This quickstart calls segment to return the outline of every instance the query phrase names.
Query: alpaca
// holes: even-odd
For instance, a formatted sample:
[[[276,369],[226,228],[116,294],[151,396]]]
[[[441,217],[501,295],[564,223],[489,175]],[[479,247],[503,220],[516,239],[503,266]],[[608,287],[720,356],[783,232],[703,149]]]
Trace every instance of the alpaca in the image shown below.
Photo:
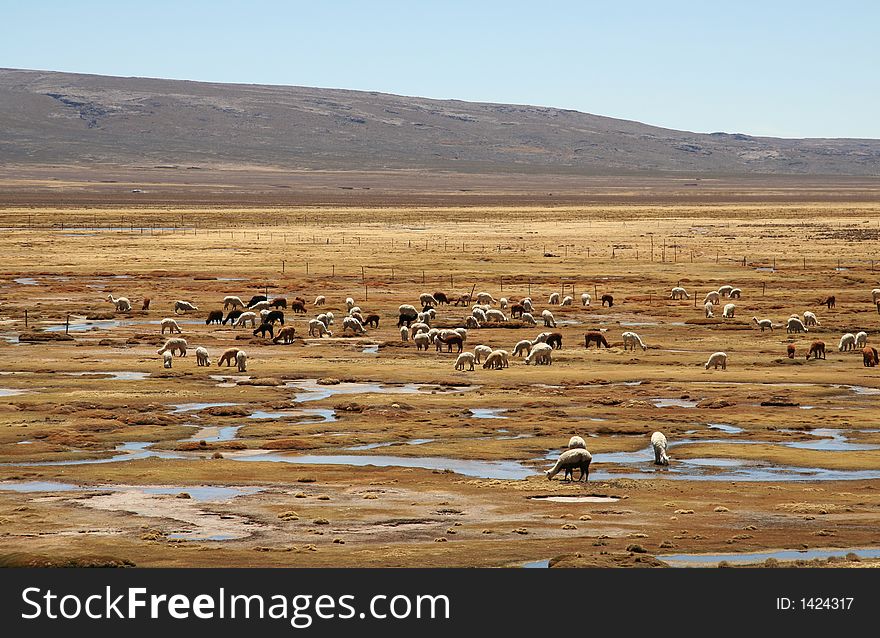
[[[866,332],[862,331],[855,334],[855,346],[861,348],[867,346],[867,340],[868,336]]]
[[[215,310],[210,312],[205,322],[206,326],[210,324],[215,323],[219,325],[223,323],[224,314],[222,310]]]
[[[721,297],[725,297],[729,296],[732,291],[733,291],[734,287],[730,285],[726,285],[719,287],[717,291]]]
[[[705,314],[706,318],[710,318],[714,317],[714,305],[711,301],[707,301],[704,305]]]
[[[170,351],[173,355],[177,351],[181,357],[185,357],[187,351],[188,345],[185,339],[181,338],[169,338],[157,352],[157,354],[163,354]]]
[[[486,323],[488,320],[486,313],[480,308],[474,307],[471,312],[472,316],[476,319],[481,323]]]
[[[796,316],[792,316],[787,320],[786,327],[786,333],[800,333],[810,331],[804,325],[800,318]]]
[[[267,300],[262,300],[248,306],[248,309],[255,312],[260,312],[264,310],[268,310],[271,306]]]
[[[267,295],[253,295],[247,305],[247,309],[253,309],[254,306],[259,303],[268,301]]]
[[[410,326],[412,322],[416,321],[418,314],[417,310],[411,305],[406,304],[399,306],[399,319],[397,325],[398,328],[404,325]]]
[[[468,316],[465,320],[465,324],[466,328],[471,329],[476,329],[480,328],[480,322],[476,318],[472,316]]]
[[[163,353],[164,368],[168,369],[172,368],[173,357],[172,353],[170,351]]]
[[[446,294],[442,292],[434,292],[432,296],[433,296],[439,306],[441,304],[448,305],[450,302]]]
[[[271,307],[276,309],[281,308],[287,309],[288,305],[287,298],[280,297],[272,300],[269,305]]]
[[[244,312],[240,310],[233,310],[228,313],[228,315],[223,319],[222,324],[225,325],[230,322],[233,327],[235,322]]]
[[[647,350],[647,346],[643,342],[639,335],[634,332],[625,332],[622,334],[624,350],[630,349],[634,351],[637,344],[643,351]]]
[[[492,295],[486,292],[481,292],[476,294],[477,302],[480,304],[492,305],[497,302]]]
[[[562,334],[557,332],[549,334],[545,342],[553,348],[558,349],[562,349]]]
[[[532,342],[532,346],[533,346],[539,343],[546,343],[547,340],[551,333],[549,332],[543,332],[538,334]]]
[[[531,341],[527,340],[522,340],[517,342],[513,350],[513,356],[526,356],[530,353],[532,346]]]
[[[610,309],[613,305],[613,296],[609,294],[603,294],[601,298],[601,302],[603,307],[607,304],[607,305]]]
[[[689,295],[683,287],[673,287],[671,293],[671,299],[675,300],[682,299],[690,299]]]
[[[243,327],[249,321],[253,329],[256,325],[257,313],[248,311],[250,312],[245,312],[240,315],[239,316],[234,326],[235,328]]]
[[[180,313],[185,314],[189,312],[194,312],[199,310],[199,308],[190,302],[185,301],[181,300],[174,301],[174,311],[176,315]]]
[[[587,307],[585,306],[590,306],[591,301],[591,297],[592,296],[587,293],[583,293],[581,296],[582,306]]]
[[[489,346],[481,345],[477,345],[474,349],[475,358],[475,362],[479,364],[481,360],[487,357],[491,354],[493,350]]]
[[[549,305],[555,305],[559,304],[560,297],[559,293],[554,292],[550,296],[548,302]]]
[[[316,319],[324,323],[325,327],[328,327],[334,323],[335,317],[332,312],[328,311],[329,312],[319,314]]]
[[[487,321],[492,322],[506,322],[507,318],[500,310],[490,309],[485,313]]]
[[[519,318],[525,311],[524,307],[520,304],[514,304],[510,306],[510,314],[511,318]]]
[[[295,327],[291,326],[288,326],[281,329],[277,335],[273,339],[273,343],[278,343],[282,340],[285,344],[289,344],[294,341]]]
[[[840,352],[852,350],[855,348],[855,336],[851,333],[846,333],[841,337],[838,348]]]
[[[306,312],[305,303],[298,300],[294,300],[290,305],[290,310],[296,314],[305,314]]]
[[[466,363],[469,367],[468,368],[469,371],[474,371],[475,357],[473,353],[463,352],[457,358],[455,364],[455,369],[457,370],[464,371]]]
[[[225,296],[223,302],[223,311],[226,311],[229,307],[233,310],[237,308],[244,308],[245,305],[241,299],[237,296]]]
[[[436,337],[435,340],[438,352],[442,350],[442,346],[447,346],[447,351],[452,353],[452,347],[457,346],[457,352],[461,353],[463,350],[463,341],[460,335],[453,333],[444,336],[441,334]]]
[[[345,301],[346,306],[347,310],[349,310],[353,307],[355,306],[355,302],[353,298],[352,297],[348,297]]]
[[[247,372],[247,367],[246,363],[247,361],[247,355],[243,350],[239,350],[236,356],[236,363],[238,372]]]
[[[719,365],[721,366],[722,370],[726,370],[727,361],[728,355],[723,352],[716,352],[711,355],[709,359],[706,363],[704,367],[708,370],[711,365],[717,370]]]
[[[256,336],[258,335],[265,338],[267,331],[269,334],[270,338],[274,338],[274,330],[272,325],[268,323],[264,322],[258,327],[253,330],[253,335]]]
[[[499,299],[499,306],[503,311],[503,309],[507,309],[509,305],[509,302],[507,298],[503,297]]]
[[[400,329],[401,340],[405,342],[409,341],[409,335],[410,331],[408,327],[403,325]]]
[[[722,314],[722,318],[733,318],[735,315],[735,305],[731,303],[727,303],[723,308]]]
[[[552,365],[552,352],[553,348],[547,343],[538,343],[533,346],[529,354],[525,359],[525,364],[528,365],[533,362],[537,365]]]
[[[568,445],[568,449],[574,449],[578,448],[582,449],[586,449],[586,443],[584,439],[577,435],[575,435],[570,438]]]
[[[430,337],[425,333],[419,333],[414,335],[412,339],[416,346],[418,350],[423,350],[427,351],[430,344]]]
[[[825,300],[820,303],[826,306],[829,310],[836,307],[836,297],[832,295],[833,296],[827,296]]]
[[[525,323],[529,325],[538,325],[536,320],[531,313],[525,312],[521,314],[520,319]]]
[[[763,333],[767,328],[772,332],[773,330],[772,321],[768,319],[758,319],[757,317],[753,317],[752,320],[761,330]]]
[[[167,328],[170,334],[175,334],[173,333],[181,334],[182,332],[181,328],[175,320],[171,318],[165,318],[160,321],[161,330],[161,334],[164,335]]]
[[[706,294],[704,299],[704,303],[708,303],[710,302],[714,305],[720,304],[721,296],[717,291],[713,291]]]
[[[285,322],[284,321],[284,315],[282,311],[278,310],[274,310],[268,312],[264,318],[264,322],[271,324],[278,322],[283,326]]]
[[[483,369],[504,369],[504,360],[501,353],[503,351],[492,351],[488,356],[483,364]]]
[[[151,300],[151,298],[147,297],[143,299],[142,306],[142,311],[148,311],[150,306]]]
[[[358,315],[359,315],[363,312],[359,306],[354,306],[348,310],[348,312],[349,316]],[[429,310],[425,310],[426,313]]]
[[[573,297],[569,296],[565,296],[560,303],[560,306],[571,306],[573,302]]]
[[[114,298],[111,292],[108,296],[108,300],[115,305],[116,312],[131,312],[132,308],[129,299],[125,297]]]
[[[520,302],[525,312],[533,312],[533,305],[532,301],[528,296]]]
[[[349,316],[343,318],[343,334],[350,330],[356,335],[364,334],[366,332],[363,326],[360,321],[353,317]]]
[[[208,367],[211,365],[208,352],[206,348],[200,346],[195,349],[197,364],[197,366],[202,367]]]
[[[328,330],[326,325],[318,319],[313,319],[309,321],[309,335],[312,336],[321,337],[325,334],[332,337],[332,333]]]
[[[826,346],[824,342],[819,340],[812,342],[805,359],[809,360],[811,356],[815,359],[820,359],[818,358],[826,359]]]
[[[371,327],[372,328],[379,328],[380,316],[377,314],[368,314],[362,323]]]
[[[669,465],[669,457],[667,451],[668,444],[667,439],[663,433],[656,430],[651,437],[651,444],[654,454],[654,464],[659,465]]]
[[[729,296],[729,298],[734,299],[741,299],[742,290],[739,288],[734,288],[730,291]]]
[[[791,343],[787,345],[787,354],[788,358],[793,359],[795,358],[796,352],[796,347],[795,345]],[[809,354],[808,357],[809,359]]]
[[[456,328],[452,330],[454,331],[453,332],[460,336],[463,342],[467,341],[468,334],[467,329],[463,328]]]
[[[880,362],[880,358],[878,358],[878,349],[871,347],[865,347],[862,349],[863,359],[863,365],[866,367],[874,367]]]
[[[457,306],[463,305],[464,306],[468,306],[471,302],[471,295],[465,294],[460,296],[455,300],[454,305]]]
[[[557,327],[555,320],[552,313],[548,310],[544,310],[541,315],[544,322],[544,327],[553,327],[553,328]]]
[[[219,368],[225,362],[228,368],[236,359],[237,354],[241,350],[238,348],[229,348],[223,352],[218,360],[217,365]]]
[[[821,323],[819,322],[815,313],[806,310],[803,314],[803,322],[805,326],[821,326]]]
[[[606,348],[610,347],[605,337],[599,332],[594,331],[590,331],[585,334],[585,348],[589,348],[591,342],[595,342],[598,349],[603,346]]]
[[[315,300],[314,303],[315,306],[321,306],[325,305],[326,301],[326,297],[323,295],[318,295]]]
[[[420,304],[424,307],[432,307],[437,305],[438,303],[435,297],[428,293],[422,293],[419,297]]]
[[[584,448],[574,448],[563,452],[552,468],[546,472],[547,480],[552,480],[555,475],[567,468],[578,468],[580,471],[579,481],[588,481],[589,471],[589,467],[592,457],[588,450]]]
[[[432,329],[427,324],[419,322],[415,322],[409,326],[410,331],[413,336],[421,332],[428,333]]]
[[[877,289],[872,289],[871,293],[872,297],[872,301],[876,304],[880,299],[880,288],[875,288]]]

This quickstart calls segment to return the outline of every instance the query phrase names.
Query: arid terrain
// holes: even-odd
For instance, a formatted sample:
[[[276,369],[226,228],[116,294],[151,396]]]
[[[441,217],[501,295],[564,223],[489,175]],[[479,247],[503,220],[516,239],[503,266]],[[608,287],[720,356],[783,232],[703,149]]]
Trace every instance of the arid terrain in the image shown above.
[[[876,347],[880,319],[870,291],[880,286],[880,205],[873,180],[703,180],[695,187],[678,180],[548,180],[558,197],[537,178],[425,179],[362,174],[277,176],[294,182],[288,198],[270,192],[268,175],[225,183],[222,171],[190,184],[175,171],[117,170],[107,184],[88,171],[31,167],[7,172],[0,183],[0,563],[9,565],[132,564],[139,566],[502,566],[645,566],[792,561],[811,566],[870,566],[880,563],[880,427],[876,415],[880,368],[863,366],[861,351],[838,352],[840,335],[865,330]],[[564,340],[549,366],[527,366],[518,357],[502,370],[455,371],[456,355],[402,341],[396,325],[398,305],[418,303],[421,292],[466,295],[473,290],[511,299],[533,298],[536,312],[551,309]],[[298,338],[287,346],[254,336],[251,329],[204,323],[227,295],[265,294],[307,300],[305,315],[284,311]],[[575,433],[584,437],[593,456],[589,482],[548,481],[544,474]],[[469,330],[465,348],[483,344],[508,350],[545,329],[512,320]],[[191,300],[200,310],[176,317],[191,350],[163,369],[159,320],[174,316],[174,300]],[[704,318],[703,296],[727,283],[743,290],[732,319]],[[346,297],[382,320],[362,337],[342,334]],[[471,308],[442,304],[432,326],[461,327]],[[330,309],[336,316],[331,337],[309,338],[306,321]],[[655,466],[648,439],[658,429],[670,439],[670,466]],[[216,366],[218,354],[232,345],[247,350],[248,371]],[[785,320],[808,310],[821,321],[806,334],[786,334]],[[621,333],[637,331],[648,350],[623,351]],[[583,348],[586,331],[602,330],[611,348]],[[703,368],[716,350],[729,354],[727,370]],[[826,342],[826,360],[805,360],[810,342]],[[116,312],[107,295],[130,298],[133,312]],[[574,296],[573,306],[549,306],[553,292]],[[197,367],[195,347],[207,347],[213,365]],[[751,317],[772,319],[775,329],[761,333]],[[669,291],[680,284],[691,299],[671,300]],[[601,306],[602,294],[614,295],[613,307]],[[830,294],[837,298],[834,309],[820,304]]]

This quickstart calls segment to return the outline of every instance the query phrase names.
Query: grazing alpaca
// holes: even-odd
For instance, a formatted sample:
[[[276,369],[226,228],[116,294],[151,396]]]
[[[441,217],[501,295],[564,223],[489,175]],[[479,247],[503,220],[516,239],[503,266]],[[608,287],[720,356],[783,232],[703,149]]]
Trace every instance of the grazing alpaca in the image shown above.
[[[479,364],[481,360],[489,356],[493,351],[489,346],[481,345],[477,345],[474,349],[475,358],[475,362]]]
[[[228,315],[223,319],[222,324],[224,325],[230,322],[234,327],[235,322],[244,312],[240,310],[233,310],[228,313]]]
[[[205,322],[206,326],[210,324],[215,323],[219,325],[223,323],[224,315],[222,310],[215,310],[210,312]]]
[[[326,297],[323,295],[318,295],[315,300],[314,303],[315,306],[321,306],[325,305],[326,301]]]
[[[804,325],[800,318],[796,316],[792,316],[787,320],[786,327],[786,333],[797,333],[808,332],[808,329]]]
[[[280,297],[272,300],[269,305],[271,307],[276,309],[281,308],[287,309],[288,305],[287,298]]]
[[[562,349],[562,334],[557,332],[549,334],[545,342],[553,348],[558,349]]]
[[[532,345],[531,341],[527,340],[522,340],[517,342],[513,350],[513,356],[526,356],[530,353]]]
[[[228,368],[236,359],[237,354],[241,350],[238,348],[229,348],[223,352],[218,360],[217,365],[219,368],[225,362]]]
[[[363,323],[364,323],[372,328],[379,328],[380,316],[377,314],[368,314]]]
[[[265,323],[273,324],[279,322],[283,327],[284,323],[284,315],[282,311],[278,310],[274,310],[267,313],[263,319]]]
[[[573,298],[570,296],[565,296],[560,303],[560,306],[571,306],[573,302]]]
[[[714,305],[711,301],[707,301],[704,305],[705,314],[706,318],[710,318],[714,317]]]
[[[519,318],[525,311],[524,307],[520,304],[515,304],[510,307],[510,314],[511,318]]]
[[[486,292],[480,292],[476,294],[477,304],[482,304],[491,305],[497,302],[492,295]]]
[[[811,356],[815,359],[820,359],[818,358],[826,359],[826,344],[822,341],[813,341],[810,347],[805,359],[809,360]]]
[[[719,288],[717,292],[723,297],[731,295],[730,294],[734,289],[734,287],[730,285],[726,285]]]
[[[360,321],[354,317],[349,316],[343,318],[343,336],[349,329],[356,335],[364,334],[366,332],[363,326]]]
[[[714,305],[720,304],[721,299],[721,295],[717,291],[713,291],[706,294],[704,299],[704,303],[710,302]]]
[[[537,322],[531,313],[525,312],[520,316],[521,321],[529,325],[537,325]]]
[[[722,370],[726,370],[728,355],[723,352],[716,352],[711,355],[709,359],[706,363],[704,367],[708,370],[711,365],[717,370],[720,364]]]
[[[669,457],[667,451],[668,444],[667,439],[663,433],[656,430],[651,437],[651,444],[654,454],[654,464],[659,465],[669,465]]]
[[[487,318],[486,314],[482,309],[478,307],[474,307],[471,312],[471,316],[475,318],[478,322],[483,323],[487,323]]]
[[[768,319],[758,319],[757,317],[753,317],[752,321],[760,328],[763,333],[766,329],[773,330],[772,321]]]
[[[591,301],[591,297],[592,296],[587,293],[583,293],[581,296],[582,306],[586,307],[590,305]]]
[[[833,296],[827,296],[825,300],[821,302],[821,304],[827,306],[828,310],[836,307],[836,297],[832,295]]]
[[[417,347],[417,351],[422,350],[427,351],[431,341],[429,336],[425,333],[419,333],[414,335],[412,339]]]
[[[735,315],[735,305],[731,303],[727,303],[723,308],[722,314],[722,318],[733,318]]]
[[[432,307],[438,305],[436,298],[432,295],[428,293],[422,293],[419,297],[420,304],[424,307]]]
[[[812,312],[806,310],[803,314],[803,322],[805,326],[820,326],[821,324],[818,320],[817,316]]]
[[[438,305],[441,304],[448,305],[450,302],[447,296],[444,292],[436,292],[432,295],[436,301]]]
[[[552,313],[548,310],[544,310],[541,315],[543,319],[545,327],[551,327],[556,328],[556,323]]]
[[[352,297],[348,297],[345,301],[347,311],[348,310],[355,306],[355,302],[353,298]]]
[[[675,300],[682,299],[690,299],[689,295],[683,287],[674,287],[671,292],[671,299]]]
[[[329,312],[319,314],[316,318],[317,320],[322,322],[325,326],[329,328],[329,325],[332,325],[334,321],[334,317],[333,313],[328,311]]]
[[[261,312],[264,310],[268,310],[270,306],[269,302],[267,300],[263,300],[255,303],[247,307],[250,311]]]
[[[525,312],[533,312],[533,305],[531,299],[527,297],[520,301],[520,302]]]
[[[199,308],[193,304],[189,302],[181,300],[177,300],[174,304],[174,311],[176,315],[180,313],[185,314],[189,312],[194,312],[199,310]]]
[[[457,352],[461,353],[463,350],[463,338],[458,334],[453,332],[453,333],[446,335],[439,335],[434,339],[437,347],[437,352],[441,351],[443,345],[447,346],[447,352],[452,352],[452,347],[457,346]]]
[[[855,336],[851,333],[846,333],[841,337],[838,348],[840,352],[852,350],[855,348]]]
[[[224,299],[223,311],[225,311],[229,308],[233,309],[240,308],[244,308],[245,305],[241,299],[237,296],[225,296]]]
[[[788,358],[793,359],[795,358],[796,350],[796,348],[794,344],[788,344],[787,347],[787,354]],[[809,358],[809,354],[808,353],[807,358]]]
[[[239,350],[236,356],[236,360],[237,370],[240,372],[247,372],[247,367],[246,363],[247,361],[247,355],[243,350]]]
[[[456,360],[455,365],[456,370],[464,371],[466,363],[469,367],[468,368],[469,371],[474,371],[475,357],[473,353],[464,352],[459,355]]]
[[[560,294],[555,292],[550,295],[548,302],[549,305],[555,305],[559,304]]]
[[[624,350],[630,349],[634,351],[637,344],[643,351],[647,350],[647,346],[643,342],[639,335],[634,332],[625,332],[622,334]]]
[[[242,313],[238,318],[234,326],[235,328],[243,327],[246,323],[250,322],[252,328],[256,326],[256,322],[257,316],[255,312],[249,312],[251,311]]]
[[[487,322],[506,322],[507,318],[500,310],[494,309],[490,309],[485,313]]]
[[[282,340],[285,344],[289,344],[294,341],[295,329],[293,326],[288,326],[281,329],[277,335],[273,339],[273,343],[278,343]]]
[[[504,362],[505,364],[504,358],[502,354],[503,351],[498,350],[490,353],[483,364],[483,369],[502,369],[505,367]]]
[[[591,342],[595,342],[597,348],[604,346],[606,348],[610,347],[605,337],[599,332],[594,331],[590,331],[585,334],[585,348],[589,348]]]
[[[270,338],[274,338],[274,330],[272,325],[263,321],[260,326],[253,330],[253,335],[256,336],[258,335],[265,338],[267,331],[269,334]]]
[[[268,302],[266,295],[254,295],[247,304],[247,308],[251,309],[258,304],[262,302]]]
[[[298,300],[294,300],[290,305],[290,309],[296,314],[305,314],[306,312],[305,303]]]
[[[586,449],[586,443],[584,439],[577,435],[575,435],[570,438],[568,445],[568,449]]]
[[[531,351],[525,360],[525,364],[528,365],[534,361],[535,365],[552,365],[552,352],[553,348],[547,343],[538,343],[533,345]]]
[[[398,328],[404,325],[409,326],[418,319],[418,311],[411,305],[405,304],[400,306],[399,307],[399,319],[397,325]]]
[[[313,319],[309,321],[309,336],[321,337],[325,334],[332,337],[332,333],[328,330],[326,325],[318,319]]]
[[[142,303],[142,311],[148,311],[150,306],[151,300],[152,299],[148,297],[144,299]]]
[[[733,288],[730,292],[729,294],[729,298],[734,299],[740,299],[742,293],[741,289],[737,288]]]
[[[172,368],[173,356],[171,352],[166,352],[163,354],[164,368],[168,369]]]
[[[165,318],[160,321],[161,330],[161,334],[164,335],[166,330],[167,329],[171,335],[175,333],[181,334],[182,330],[174,319],[170,318]]]
[[[197,366],[202,367],[208,367],[211,365],[208,352],[206,348],[198,346],[195,351],[197,363]]]
[[[866,332],[861,331],[855,334],[855,343],[856,347],[865,347],[867,343],[868,336]]]
[[[603,308],[606,304],[609,308],[613,306],[613,296],[609,294],[605,294],[601,296],[601,301]]]
[[[181,338],[172,338],[167,340],[163,346],[157,352],[157,354],[163,354],[167,352],[173,353],[178,352],[180,357],[185,357],[186,355],[188,345],[185,339]]]
[[[111,292],[108,296],[108,300],[115,305],[116,312],[131,312],[132,308],[129,299],[125,297],[114,298]]]
[[[872,299],[873,303],[877,303],[880,299],[880,288],[876,289],[871,290]]]
[[[405,342],[410,340],[409,339],[409,335],[410,331],[408,327],[407,326],[403,326],[400,328],[400,332],[401,340]]]
[[[591,454],[584,448],[573,448],[562,453],[553,468],[546,472],[547,480],[552,480],[554,476],[563,470],[576,468],[580,470],[580,474],[579,481],[588,482],[589,468],[592,458]]]
[[[508,298],[503,297],[499,299],[499,307],[502,309],[507,309],[509,305],[509,301]]]
[[[880,358],[878,358],[878,349],[870,347],[865,347],[862,349],[863,359],[863,365],[866,367],[874,367],[880,362]]]

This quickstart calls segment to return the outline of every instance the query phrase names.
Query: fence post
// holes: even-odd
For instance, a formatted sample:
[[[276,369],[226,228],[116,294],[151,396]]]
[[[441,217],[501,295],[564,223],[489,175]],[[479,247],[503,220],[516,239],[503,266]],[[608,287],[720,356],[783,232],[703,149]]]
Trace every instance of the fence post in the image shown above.
[[[65,330],[65,334],[69,334],[69,322],[70,314],[68,313],[66,317]]]
[[[25,326],[27,329],[28,325],[28,311],[26,308],[24,316],[25,320]]]

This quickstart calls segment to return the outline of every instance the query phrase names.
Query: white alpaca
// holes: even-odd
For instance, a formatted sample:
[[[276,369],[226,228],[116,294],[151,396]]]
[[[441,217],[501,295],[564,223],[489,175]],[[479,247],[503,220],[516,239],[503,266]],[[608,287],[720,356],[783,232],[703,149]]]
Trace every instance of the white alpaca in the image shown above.
[[[323,295],[318,295],[315,300],[314,303],[315,306],[321,306],[325,305],[326,301],[326,297]]]
[[[550,305],[555,305],[559,304],[560,294],[555,292],[550,295],[548,303]]]
[[[734,287],[730,285],[727,285],[720,287],[717,292],[723,297],[727,296],[731,295],[730,294],[734,289]]]
[[[491,352],[486,358],[483,364],[483,369],[502,369],[507,366],[505,365],[506,361],[506,352],[499,350]]]
[[[880,288],[876,289],[873,289],[871,292],[872,297],[872,301],[875,305],[879,300],[880,302]]]
[[[426,312],[420,312],[417,316],[417,321],[420,323],[424,323],[429,325],[432,318],[430,313]]]
[[[318,319],[313,319],[308,322],[309,330],[309,335],[316,337],[321,337],[325,334],[332,337],[332,333],[328,329],[324,322]]]
[[[575,435],[570,438],[568,445],[568,449],[586,449],[586,443],[584,439],[577,435]]]
[[[160,321],[161,330],[161,334],[164,335],[167,328],[170,334],[177,333],[181,335],[182,331],[178,324],[174,319],[170,318],[165,318]]]
[[[174,304],[174,310],[175,314],[181,313],[185,314],[189,312],[194,312],[199,310],[199,308],[190,302],[181,300],[177,300]]]
[[[544,327],[556,327],[556,323],[552,313],[548,310],[544,310],[541,315],[544,322]]]
[[[739,299],[741,298],[742,290],[739,288],[734,288],[729,292],[729,297],[732,299]]]
[[[200,346],[195,349],[197,365],[201,367],[211,365],[209,358],[208,352],[206,348]]]
[[[469,329],[475,329],[480,328],[480,323],[476,317],[472,316],[468,316],[465,321],[465,326]]]
[[[323,313],[319,314],[316,318],[317,320],[322,322],[326,326],[324,327],[329,327],[333,323],[334,317],[331,312],[326,312],[328,313]]]
[[[233,311],[237,308],[245,308],[245,305],[241,299],[237,296],[225,296],[224,301],[223,310],[225,311],[231,308]]]
[[[164,367],[168,369],[172,368],[173,356],[170,351],[166,351],[163,355]]]
[[[422,293],[419,298],[419,301],[422,307],[429,306],[436,306],[438,302],[432,294],[428,293]]]
[[[680,299],[690,299],[689,295],[683,287],[674,287],[671,292],[671,299],[675,300]]]
[[[429,325],[424,323],[419,322],[415,322],[410,325],[410,331],[413,336],[422,332],[426,333],[430,331],[431,329]]]
[[[466,363],[469,366],[467,370],[474,371],[475,357],[473,353],[463,352],[457,358],[455,364],[455,369],[458,370],[464,371]]]
[[[571,306],[573,302],[573,298],[570,296],[565,296],[560,303],[560,306]]]
[[[245,312],[240,315],[239,316],[234,326],[235,328],[242,327],[249,322],[251,327],[254,328],[256,327],[257,314],[254,312],[248,311],[250,312]]]
[[[157,354],[162,354],[169,352],[173,354],[178,351],[180,357],[185,357],[187,351],[188,345],[186,340],[182,338],[171,338],[166,341],[162,347],[157,352]]]
[[[236,360],[237,370],[240,372],[247,372],[247,356],[244,350],[239,350],[236,356]]]
[[[773,330],[772,321],[768,319],[758,319],[757,317],[753,317],[752,320],[761,330],[763,333],[766,329]]]
[[[481,363],[481,360],[489,356],[493,351],[491,347],[484,345],[477,345],[474,349],[475,359],[476,363]]]
[[[723,370],[726,370],[727,361],[728,355],[723,352],[716,352],[711,355],[709,359],[706,363],[704,367],[708,370],[711,365],[717,370],[719,364]]]
[[[480,304],[485,304],[490,305],[495,303],[494,297],[490,294],[486,292],[481,292],[476,295],[477,302]]]
[[[490,309],[485,314],[487,321],[492,322],[506,322],[507,318],[500,310]]]
[[[799,333],[808,332],[808,330],[798,316],[792,316],[787,320],[786,325],[786,333]]]
[[[270,310],[266,309],[264,309],[260,311],[260,317],[261,323],[265,323],[270,313]]]
[[[548,338],[551,333],[547,332],[542,332],[537,335],[535,339],[531,342],[533,347],[539,343],[546,343]]]
[[[525,297],[520,303],[524,311],[529,313],[533,312],[533,306],[532,301],[529,297]]]
[[[704,303],[710,302],[715,305],[720,304],[721,296],[717,291],[714,291],[707,293],[707,294],[704,300]]]
[[[714,317],[714,305],[711,301],[707,301],[704,305],[705,314],[706,318],[710,318]]]
[[[472,315],[475,319],[481,323],[487,322],[487,316],[485,312],[479,308],[472,308]]]
[[[517,342],[513,350],[513,356],[526,356],[530,353],[532,346],[531,341],[527,340],[522,340]]]
[[[624,332],[622,335],[624,346],[624,350],[630,349],[634,351],[637,344],[643,351],[647,350],[647,346],[643,342],[639,335],[634,332]]]
[[[115,305],[117,312],[130,312],[132,308],[129,299],[125,297],[114,298],[111,292],[108,296],[108,300]]]
[[[536,320],[531,313],[525,312],[520,315],[521,321],[529,325],[538,325]]]
[[[350,330],[357,335],[363,334],[366,332],[362,324],[354,317],[348,317],[343,318],[343,335],[346,331]]]
[[[864,348],[866,345],[868,336],[866,332],[862,331],[855,334],[855,341],[856,347],[860,348]]]
[[[350,310],[355,304],[354,298],[348,297],[345,301],[346,306],[347,310]]]
[[[264,300],[255,303],[249,307],[249,310],[257,312],[270,309],[270,301]]]
[[[591,301],[591,297],[592,296],[587,293],[583,293],[581,296],[582,305],[586,307],[586,306],[590,306]]]
[[[564,451],[552,468],[546,472],[547,480],[552,480],[555,475],[564,470],[568,476],[572,469],[580,469],[581,475],[579,480],[588,481],[589,467],[592,457],[588,450],[580,448],[575,448]]]
[[[467,339],[468,333],[466,329],[464,328],[456,328],[452,331],[457,334],[461,337],[463,344]]]
[[[508,307],[509,303],[508,304],[508,299],[503,297],[499,299],[499,305],[501,309],[505,309]]]
[[[668,443],[664,434],[656,430],[651,437],[651,444],[654,454],[654,463],[658,465],[669,465],[669,457],[667,451]]]
[[[808,311],[803,312],[804,326],[822,326],[818,319],[814,312]]]
[[[855,335],[851,333],[846,333],[841,337],[838,348],[840,352],[842,352],[854,349],[856,340]]]
[[[546,365],[552,365],[552,347],[546,343],[539,343],[534,345],[525,360],[525,364],[527,365],[533,362],[537,365],[541,364]]]
[[[724,318],[733,318],[735,314],[735,310],[736,306],[732,303],[728,303],[723,307],[722,316]]]
[[[348,312],[349,316],[351,316],[357,314],[361,314],[361,308],[358,306],[352,306],[354,307],[350,308]]]
[[[409,328],[407,326],[403,326],[400,328],[400,332],[401,340],[405,342],[409,340],[409,336],[410,332]]]
[[[431,341],[429,336],[425,333],[418,333],[413,336],[412,340],[416,345],[418,350],[423,350],[427,351]]]

